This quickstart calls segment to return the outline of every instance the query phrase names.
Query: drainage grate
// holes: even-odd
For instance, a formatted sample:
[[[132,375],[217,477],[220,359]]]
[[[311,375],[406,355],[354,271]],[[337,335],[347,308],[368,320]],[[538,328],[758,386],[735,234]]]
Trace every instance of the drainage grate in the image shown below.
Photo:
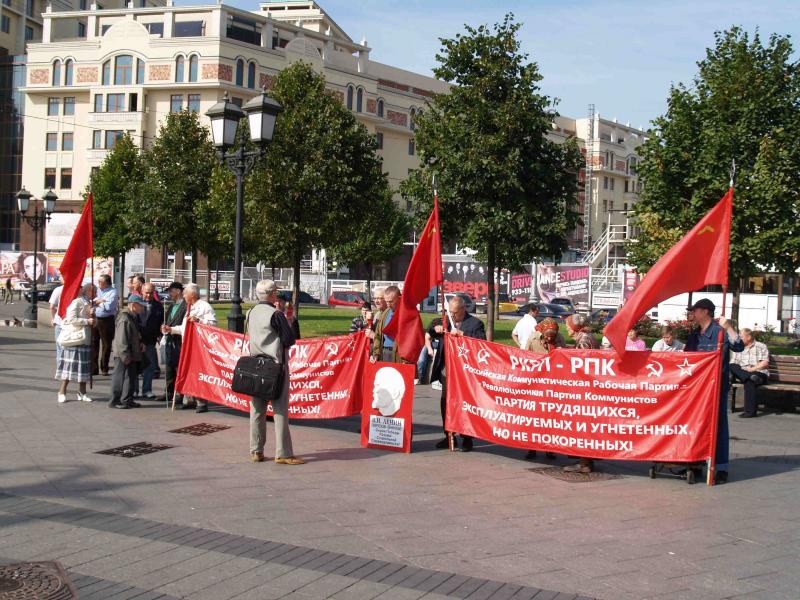
[[[5,600],[73,600],[79,598],[59,562],[36,562],[34,563],[22,563],[0,566],[0,599]]]
[[[202,423],[194,425],[168,431],[171,433],[185,434],[195,436],[204,436],[216,432],[228,429],[231,427],[229,426],[206,423]]]
[[[563,471],[563,467],[548,467],[544,468],[532,468],[528,470],[538,474],[544,475],[570,483],[583,483],[597,481],[602,481],[614,479],[621,479],[623,475],[595,471],[590,473],[568,472]]]
[[[130,458],[148,454],[172,448],[174,446],[163,444],[153,444],[146,442],[142,442],[97,452],[99,454],[100,454]]]

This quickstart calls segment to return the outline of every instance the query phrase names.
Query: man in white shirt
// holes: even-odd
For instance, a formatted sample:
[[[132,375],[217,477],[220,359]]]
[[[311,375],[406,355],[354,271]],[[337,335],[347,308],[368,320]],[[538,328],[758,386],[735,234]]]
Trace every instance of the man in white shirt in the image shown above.
[[[512,337],[515,342],[521,348],[525,347],[530,336],[536,331],[537,321],[537,317],[539,313],[539,309],[537,304],[532,303],[527,305],[527,312],[516,324],[512,332]]]
[[[183,336],[188,321],[191,321],[206,325],[216,326],[217,321],[214,309],[208,302],[201,300],[198,286],[194,283],[190,283],[185,285],[183,292],[183,297],[187,304],[187,312],[181,325],[171,327],[163,325],[161,329],[163,334],[178,335]],[[183,401],[185,406],[191,406],[196,399],[196,412],[201,413],[207,412],[207,401],[199,398],[194,399],[185,395]]]
[[[652,351],[669,352],[683,352],[685,345],[675,337],[673,328],[669,326],[664,326],[661,331],[662,337],[653,344]]]
[[[61,356],[62,348],[57,341],[61,332],[62,319],[58,314],[58,310],[61,297],[63,290],[63,283],[53,290],[49,301],[51,318],[51,322],[54,328],[54,331],[56,343],[56,357],[57,363]]]

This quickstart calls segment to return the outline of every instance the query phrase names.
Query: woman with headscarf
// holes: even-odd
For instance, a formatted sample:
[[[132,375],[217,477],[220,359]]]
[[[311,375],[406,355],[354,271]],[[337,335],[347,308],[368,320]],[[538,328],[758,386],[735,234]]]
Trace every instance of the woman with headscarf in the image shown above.
[[[92,341],[91,328],[95,325],[94,310],[92,301],[95,291],[95,286],[89,281],[83,285],[77,298],[72,301],[66,310],[65,316],[62,321],[62,332],[66,325],[84,329],[84,343],[72,346],[64,346],[58,359],[55,379],[60,381],[60,385],[57,398],[59,403],[65,403],[67,399],[66,395],[68,383],[72,381],[78,382],[79,386],[77,397],[78,401],[91,402],[92,400],[86,393],[86,382],[90,379],[91,367],[91,345]]]
[[[546,318],[536,326],[536,330],[533,334],[529,336],[524,349],[539,353],[548,353],[555,348],[565,347],[564,338],[560,335],[558,323],[553,318]]]
[[[575,340],[575,349],[597,349],[600,347],[596,338],[589,325],[588,319],[582,315],[577,314],[569,316],[566,320],[566,323],[569,334]],[[578,463],[566,466],[562,469],[567,472],[592,473],[594,464],[593,460],[588,458],[579,458]]]

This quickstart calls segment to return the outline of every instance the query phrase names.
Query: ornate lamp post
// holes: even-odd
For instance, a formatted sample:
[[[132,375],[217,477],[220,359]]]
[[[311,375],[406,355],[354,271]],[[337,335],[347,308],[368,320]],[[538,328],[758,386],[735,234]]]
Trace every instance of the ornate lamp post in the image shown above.
[[[273,137],[277,116],[283,110],[281,105],[268,96],[264,88],[261,94],[247,102],[242,109],[230,101],[226,92],[222,101],[211,107],[206,114],[211,121],[212,136],[218,157],[231,171],[236,176],[237,188],[234,251],[234,278],[232,294],[232,305],[228,318],[228,330],[242,333],[244,328],[244,317],[241,307],[242,301],[240,291],[242,264],[241,256],[244,203],[244,180],[257,161],[265,155],[267,146]],[[246,115],[249,122],[250,140],[257,146],[257,150],[245,151],[245,137],[244,128],[239,127],[240,122]],[[229,151],[236,141],[237,128],[239,129],[238,146],[235,150]]]
[[[42,197],[44,208],[43,214],[39,214],[38,205],[30,192],[23,187],[17,194],[18,207],[22,220],[28,223],[34,231],[33,273],[30,304],[26,311],[23,322],[23,326],[35,328],[38,326],[38,300],[37,275],[39,242],[39,232],[50,219],[55,207],[55,203],[58,198],[51,188]],[[32,198],[34,202],[34,214],[30,216],[26,215]]]

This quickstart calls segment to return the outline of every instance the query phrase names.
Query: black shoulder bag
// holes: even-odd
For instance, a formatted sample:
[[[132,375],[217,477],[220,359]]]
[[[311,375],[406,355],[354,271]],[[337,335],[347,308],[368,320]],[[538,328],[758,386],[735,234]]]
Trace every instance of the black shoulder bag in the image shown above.
[[[235,393],[271,400],[277,399],[280,395],[283,387],[284,365],[265,355],[243,356],[239,358],[233,372],[232,389]],[[245,327],[246,333],[249,320],[249,312]]]

